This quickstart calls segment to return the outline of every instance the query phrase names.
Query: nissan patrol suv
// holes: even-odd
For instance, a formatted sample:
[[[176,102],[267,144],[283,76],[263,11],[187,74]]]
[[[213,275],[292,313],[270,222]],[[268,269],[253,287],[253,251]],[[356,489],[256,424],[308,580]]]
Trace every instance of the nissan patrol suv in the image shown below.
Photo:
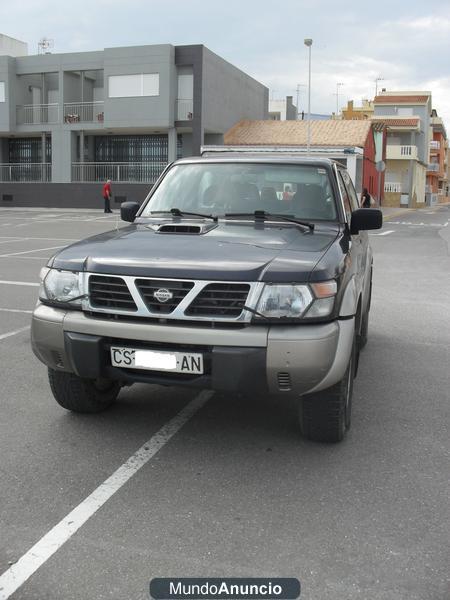
[[[66,409],[79,412],[98,412],[113,404],[121,387],[141,382],[171,386],[180,385],[219,390],[292,395],[298,398],[300,431],[308,440],[335,442],[342,440],[350,425],[353,382],[357,369],[359,354],[367,339],[372,280],[372,255],[366,231],[382,227],[381,210],[360,208],[352,182],[344,166],[327,159],[289,155],[219,154],[215,156],[181,159],[167,167],[142,204],[127,201],[121,205],[121,218],[131,224],[72,244],[54,255],[42,271],[39,300],[32,317],[32,346],[36,355],[48,368],[49,382],[56,401]]]

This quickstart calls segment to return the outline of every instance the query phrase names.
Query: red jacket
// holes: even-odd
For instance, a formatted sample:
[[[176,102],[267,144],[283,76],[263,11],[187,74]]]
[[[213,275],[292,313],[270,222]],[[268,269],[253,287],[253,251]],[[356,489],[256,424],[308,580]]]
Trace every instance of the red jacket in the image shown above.
[[[106,198],[110,198],[111,196],[111,184],[109,183],[105,183],[103,187],[103,197]]]

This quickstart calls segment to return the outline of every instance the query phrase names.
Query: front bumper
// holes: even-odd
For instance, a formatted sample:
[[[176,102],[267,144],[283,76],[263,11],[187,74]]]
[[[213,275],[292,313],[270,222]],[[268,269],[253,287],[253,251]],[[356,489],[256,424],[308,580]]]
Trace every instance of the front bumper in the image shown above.
[[[325,324],[288,326],[254,325],[238,329],[212,329],[189,324],[174,325],[108,320],[90,317],[79,311],[66,311],[39,304],[33,313],[31,335],[33,349],[37,357],[51,368],[75,373],[81,377],[93,379],[104,376],[124,383],[143,382],[167,385],[181,385],[227,391],[266,391],[272,393],[306,394],[328,388],[343,378],[349,360],[354,336],[354,318],[344,319]],[[112,366],[109,356],[109,346],[118,343],[127,346],[154,349],[180,350],[203,353],[206,367],[204,374],[199,376],[127,369]]]

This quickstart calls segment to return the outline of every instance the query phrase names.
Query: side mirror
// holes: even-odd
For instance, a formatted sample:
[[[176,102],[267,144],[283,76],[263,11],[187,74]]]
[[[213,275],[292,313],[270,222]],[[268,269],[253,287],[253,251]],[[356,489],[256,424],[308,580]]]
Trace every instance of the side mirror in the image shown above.
[[[352,235],[356,234],[361,230],[366,230],[381,229],[383,222],[383,218],[382,211],[378,209],[362,208],[354,211],[351,217],[350,232]]]
[[[140,204],[136,202],[123,202],[120,209],[121,211],[121,219],[128,222],[134,222],[137,213],[140,207]]]

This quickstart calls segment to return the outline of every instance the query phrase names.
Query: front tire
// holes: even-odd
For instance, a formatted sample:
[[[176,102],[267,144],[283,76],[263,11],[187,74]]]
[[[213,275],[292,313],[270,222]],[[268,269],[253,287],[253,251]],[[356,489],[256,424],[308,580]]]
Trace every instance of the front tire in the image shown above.
[[[72,373],[62,372],[48,368],[48,374],[50,386],[55,399],[62,407],[73,412],[86,413],[96,413],[108,409],[116,399],[120,389],[119,383],[109,380],[95,380],[83,379]]]
[[[328,389],[301,397],[299,403],[299,420],[301,432],[304,437],[310,440],[319,442],[334,443],[342,441],[351,424],[351,414],[354,376],[356,357],[356,341],[354,341],[350,358],[344,377],[337,383]]]

